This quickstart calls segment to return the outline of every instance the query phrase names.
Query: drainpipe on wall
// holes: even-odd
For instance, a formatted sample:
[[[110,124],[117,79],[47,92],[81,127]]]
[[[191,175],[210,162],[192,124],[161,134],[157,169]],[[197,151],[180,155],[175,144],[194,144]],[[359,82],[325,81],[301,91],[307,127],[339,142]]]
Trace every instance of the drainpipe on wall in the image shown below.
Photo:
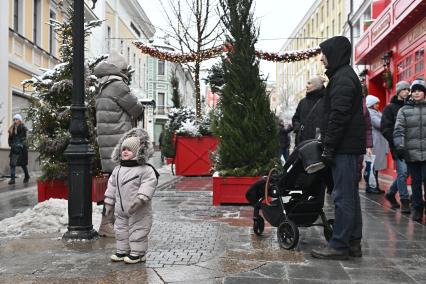
[[[350,35],[350,41],[353,46],[353,26],[352,22],[353,4],[353,0],[350,0],[350,7],[349,12],[347,16],[347,23],[349,27]],[[353,64],[354,59],[354,55],[352,51],[351,59],[350,63],[353,68],[354,62]],[[353,50],[353,47],[352,48]]]

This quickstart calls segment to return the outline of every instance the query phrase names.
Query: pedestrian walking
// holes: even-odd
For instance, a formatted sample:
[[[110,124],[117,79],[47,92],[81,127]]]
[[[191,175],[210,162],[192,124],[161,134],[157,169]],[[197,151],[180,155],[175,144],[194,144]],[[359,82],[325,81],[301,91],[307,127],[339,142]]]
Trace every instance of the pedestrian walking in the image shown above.
[[[369,111],[371,121],[373,141],[373,147],[372,152],[375,157],[372,171],[374,174],[376,182],[376,188],[370,187],[368,182],[366,188],[366,193],[384,193],[384,191],[380,188],[378,175],[380,170],[383,170],[387,168],[387,153],[389,149],[388,143],[386,139],[382,134],[380,128],[382,114],[379,110],[380,101],[378,97],[369,94],[366,98],[366,105]]]
[[[351,56],[352,46],[348,39],[342,36],[335,36],[319,44],[322,52],[321,60],[325,66],[329,82],[326,88],[324,98],[324,115],[321,139],[323,140],[324,149],[322,155],[323,162],[331,167],[334,183],[332,195],[335,207],[335,218],[332,236],[327,246],[322,249],[314,249],[311,253],[313,257],[327,259],[346,259],[350,256],[357,257],[362,256],[361,246],[362,230],[362,220],[357,175],[358,168],[357,164],[358,156],[365,153],[366,145],[366,132],[362,109],[362,87],[357,75],[349,64]]]
[[[363,113],[364,119],[366,126],[366,153],[367,157],[371,157],[372,153],[373,143],[372,128],[370,115],[367,107],[366,106],[366,100],[364,96],[363,99]],[[364,155],[360,155],[358,159],[358,175],[357,181],[361,181],[362,176],[362,172],[364,159]]]
[[[291,125],[285,125],[284,121],[280,119],[279,122],[279,137],[280,153],[280,157],[283,156],[284,160],[287,161],[289,154],[289,149],[291,142],[290,132],[294,129]]]
[[[26,139],[28,130],[26,126],[24,125],[22,117],[20,114],[15,114],[13,117],[13,123],[8,130],[8,143],[10,147],[10,155],[9,153],[10,162],[9,160],[11,180],[7,183],[10,185],[15,184],[16,174],[16,167],[21,166],[24,172],[24,178],[23,182],[28,184],[30,177],[27,166],[28,164],[28,149]]]
[[[122,261],[131,264],[145,261],[148,247],[148,237],[153,221],[151,201],[157,185],[159,175],[153,166],[147,163],[154,151],[148,134],[145,130],[135,128],[124,134],[112,153],[112,160],[118,163],[109,179],[104,201],[105,205],[105,216],[115,212],[115,222],[114,226],[116,237],[116,253],[109,258],[114,262]]]
[[[293,131],[295,132],[295,144],[296,146],[302,142],[309,139],[314,139],[316,134],[316,129],[319,129],[321,127],[323,115],[323,103],[322,99],[324,95],[325,88],[324,87],[324,79],[318,76],[314,76],[307,81],[306,88],[306,96],[299,102],[292,120]]]
[[[412,218],[414,221],[421,222],[423,218],[424,202],[422,187],[423,182],[426,190],[426,103],[425,99],[426,87],[426,82],[422,79],[415,79],[411,85],[411,96],[407,99],[405,104],[398,112],[394,132],[394,143],[396,150],[397,158],[406,160],[408,171],[412,179],[412,201],[413,213]]]
[[[164,135],[164,127],[163,125],[162,130],[159,136],[158,141],[159,148],[161,157],[161,164],[165,163],[164,162],[164,159],[163,150],[162,150],[164,142],[163,143]]]
[[[96,115],[96,131],[101,161],[102,171],[110,175],[116,165],[111,159],[112,152],[122,135],[134,127],[134,121],[143,115],[144,108],[138,101],[137,97],[131,93],[129,86],[130,83],[128,71],[128,65],[124,57],[116,51],[112,51],[107,60],[100,63],[95,67],[94,73],[99,81],[99,91],[95,101]],[[114,224],[113,213],[108,218],[103,216],[99,230],[99,235],[109,237],[114,237],[113,222]]]
[[[389,146],[396,169],[397,176],[389,188],[385,196],[385,197],[390,203],[393,209],[401,208],[401,213],[410,214],[409,195],[407,188],[407,176],[408,178],[407,167],[405,161],[397,157],[397,151],[393,139],[393,134],[397,115],[399,110],[404,104],[405,100],[409,94],[410,86],[408,82],[404,81],[401,81],[396,84],[396,94],[391,99],[390,103],[385,107],[381,121],[381,132],[388,142]],[[395,196],[398,191],[401,205],[398,202]]]

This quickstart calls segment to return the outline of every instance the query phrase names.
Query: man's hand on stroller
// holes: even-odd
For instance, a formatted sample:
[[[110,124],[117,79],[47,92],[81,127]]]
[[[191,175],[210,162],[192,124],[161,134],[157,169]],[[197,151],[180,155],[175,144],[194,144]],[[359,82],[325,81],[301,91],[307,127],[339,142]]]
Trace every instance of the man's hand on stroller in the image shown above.
[[[330,167],[331,166],[334,164],[334,150],[330,148],[325,147],[321,156],[321,159],[322,161],[325,165]]]

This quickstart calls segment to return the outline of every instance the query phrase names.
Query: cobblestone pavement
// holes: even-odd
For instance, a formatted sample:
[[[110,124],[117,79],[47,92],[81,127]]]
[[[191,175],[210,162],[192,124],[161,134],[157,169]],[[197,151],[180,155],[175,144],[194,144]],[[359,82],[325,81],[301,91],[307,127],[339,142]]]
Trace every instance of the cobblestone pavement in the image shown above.
[[[211,178],[171,178],[176,185],[165,187],[156,193],[154,200],[154,223],[150,237],[150,245],[146,264],[126,265],[122,263],[111,263],[108,258],[115,248],[114,240],[103,238],[94,241],[68,243],[60,240],[60,236],[54,235],[12,240],[0,244],[0,283],[186,283],[426,283],[426,272],[424,268],[426,261],[426,230],[424,225],[412,222],[409,217],[389,208],[382,195],[365,195],[362,190],[361,196],[364,220],[363,257],[342,261],[328,261],[313,259],[309,254],[311,249],[325,244],[322,227],[300,228],[300,242],[296,249],[289,251],[279,248],[276,236],[276,228],[267,226],[262,236],[258,237],[252,232],[251,208],[246,206],[211,206]],[[329,218],[333,215],[330,197],[326,197],[325,211]]]

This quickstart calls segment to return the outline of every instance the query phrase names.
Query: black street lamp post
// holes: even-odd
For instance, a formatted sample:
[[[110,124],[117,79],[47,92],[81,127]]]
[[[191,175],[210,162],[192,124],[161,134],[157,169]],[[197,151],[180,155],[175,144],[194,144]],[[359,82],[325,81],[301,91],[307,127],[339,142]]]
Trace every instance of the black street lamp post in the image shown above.
[[[85,93],[84,62],[84,1],[74,0],[74,16],[72,29],[73,47],[73,87],[71,111],[72,117],[70,126],[71,140],[65,152],[68,162],[68,185],[69,189],[68,204],[68,212],[69,222],[67,231],[62,238],[66,240],[73,239],[92,239],[98,236],[97,232],[93,229],[92,220],[92,198],[91,194],[92,178],[91,167],[94,151],[88,142],[88,129],[85,116],[86,110],[84,102]]]

